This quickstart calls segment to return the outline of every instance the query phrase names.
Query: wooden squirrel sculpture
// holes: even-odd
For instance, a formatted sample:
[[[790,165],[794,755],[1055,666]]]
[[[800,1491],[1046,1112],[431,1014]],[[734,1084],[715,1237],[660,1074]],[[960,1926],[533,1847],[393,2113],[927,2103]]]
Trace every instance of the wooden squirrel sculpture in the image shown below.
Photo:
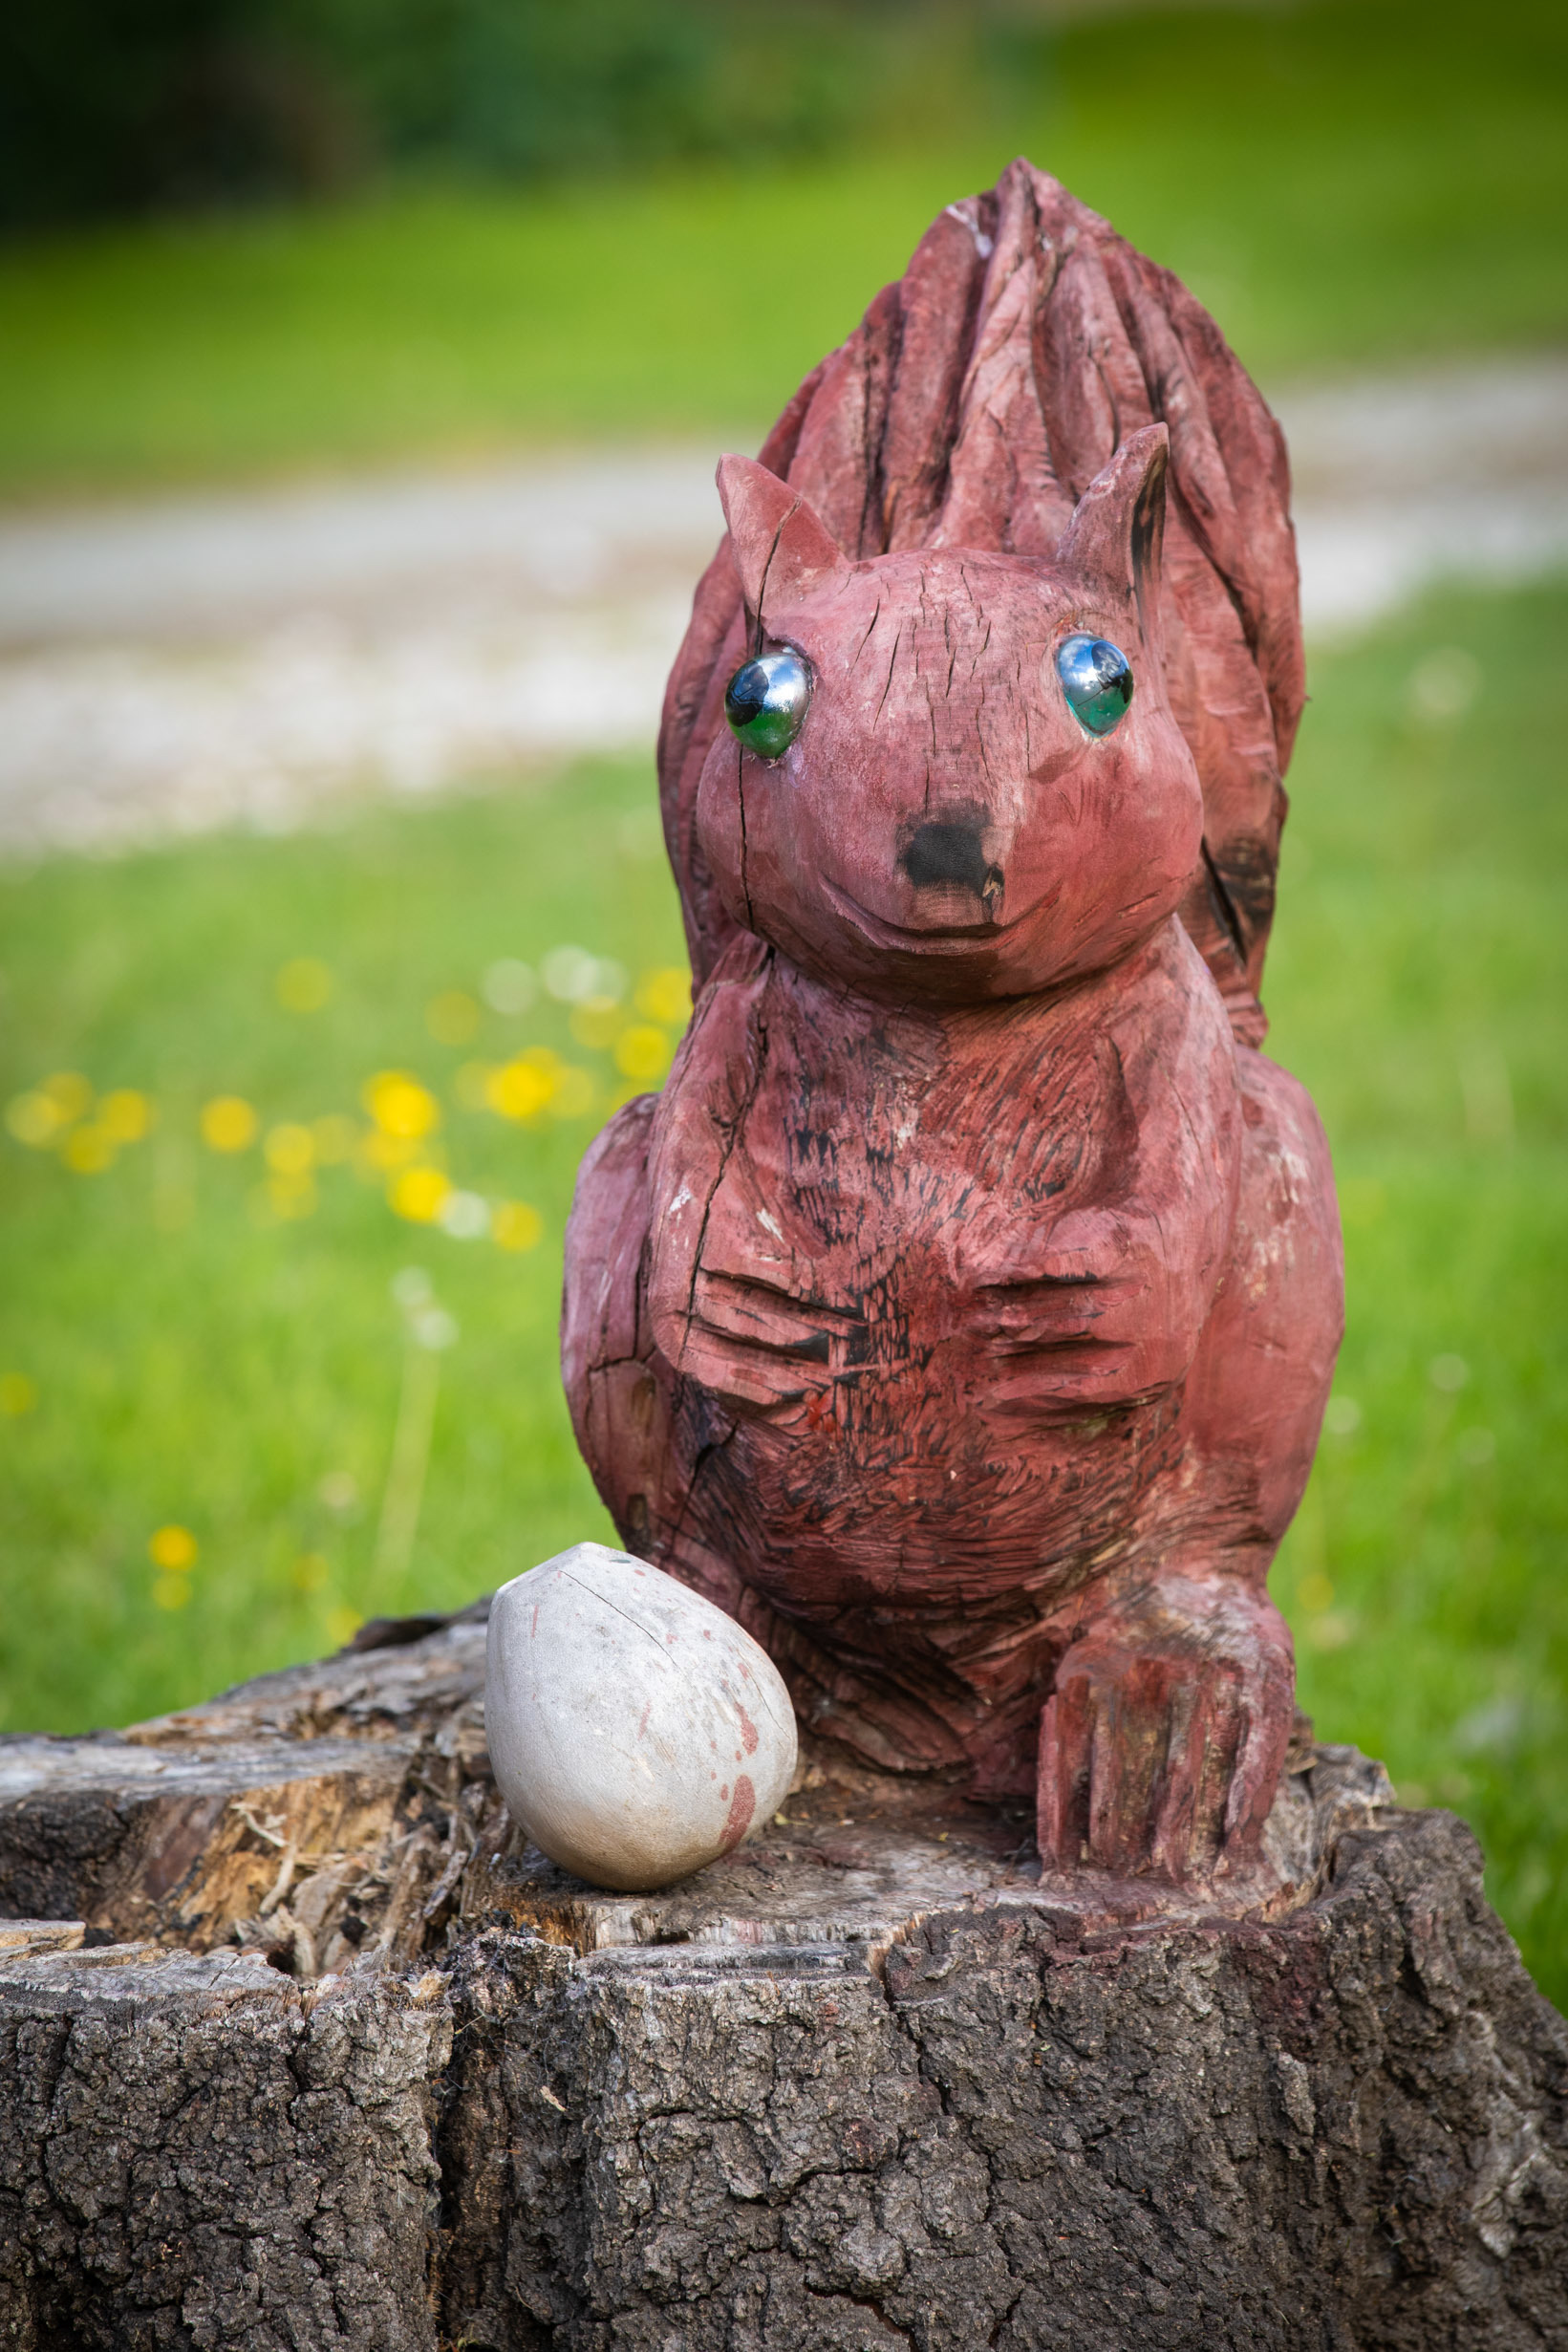
[[[1045,1865],[1201,1881],[1249,1865],[1274,1795],[1292,1723],[1293,1648],[1265,1579],[1309,1471],[1342,1327],[1342,1262],[1328,1151],[1306,1093],[1260,1052],[1259,977],[1284,801],[1279,780],[1302,698],[1297,580],[1282,442],[1260,398],[1199,306],[1052,181],[1020,161],[989,195],[948,208],[852,337],[807,379],[756,463],[726,457],[719,480],[728,524],[671,680],[660,750],[662,809],[693,952],[696,1010],[666,1089],[621,1111],[584,1160],[569,1232],[563,1362],[578,1440],[626,1543],[732,1611],[779,1661],[805,1727],[888,1770],[944,1774],[978,1798],[1033,1798]]]

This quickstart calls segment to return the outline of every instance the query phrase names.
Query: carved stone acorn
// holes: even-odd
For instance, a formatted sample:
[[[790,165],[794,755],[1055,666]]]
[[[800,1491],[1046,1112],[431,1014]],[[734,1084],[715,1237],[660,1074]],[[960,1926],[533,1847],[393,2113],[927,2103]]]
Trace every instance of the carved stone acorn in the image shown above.
[[[788,1791],[796,1761],[796,1725],[787,1691],[770,1659],[732,1618],[652,1565],[596,1543],[585,1542],[514,1580],[496,1593],[489,1615],[485,1712],[489,1754],[510,1814],[548,1856],[594,1885],[628,1890],[660,1888],[728,1853],[772,1815]]]

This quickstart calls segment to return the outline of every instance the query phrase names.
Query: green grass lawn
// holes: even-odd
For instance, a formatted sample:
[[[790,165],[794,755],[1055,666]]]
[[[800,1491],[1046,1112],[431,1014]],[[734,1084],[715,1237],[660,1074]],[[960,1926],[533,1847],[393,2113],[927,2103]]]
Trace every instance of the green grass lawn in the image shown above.
[[[1568,834],[1560,749],[1568,726],[1567,590],[1490,598],[1450,596],[1356,649],[1319,660],[1297,767],[1271,981],[1272,1049],[1311,1086],[1334,1144],[1347,1244],[1348,1330],[1318,1468],[1274,1580],[1299,1638],[1301,1698],[1326,1737],[1351,1739],[1386,1759],[1404,1794],[1466,1813],[1487,1845],[1492,1890],[1543,1985],[1568,2008]]]
[[[944,203],[992,179],[1021,147],[1191,282],[1264,382],[1331,367],[1562,336],[1568,323],[1568,19],[1542,0],[1523,0],[1495,40],[1450,0],[1092,17],[1020,53],[987,111],[962,97],[912,127],[870,108],[865,141],[834,162],[527,193],[411,190],[333,211],[281,213],[51,240],[0,250],[0,494],[13,498],[437,452],[457,456],[519,440],[678,431],[755,433],[826,348],[841,338]]]
[[[674,1030],[668,1003],[571,1012],[546,994],[521,1014],[483,1003],[485,973],[571,942],[640,978],[679,960],[679,931],[639,762],[416,809],[379,806],[315,836],[210,840],[105,864],[60,858],[0,878],[5,981],[2,1090],[35,1133],[41,1082],[75,1071],[101,1097],[44,1146],[0,1137],[0,1521],[9,1595],[0,1635],[0,1728],[123,1721],[330,1645],[362,1613],[454,1605],[606,1523],[571,1444],[554,1360],[562,1226],[577,1157],[654,1029]],[[1568,1185],[1568,821],[1560,783],[1568,590],[1445,600],[1315,664],[1269,988],[1276,1051],[1312,1085],[1334,1142],[1346,1211],[1350,1331],[1319,1470],[1276,1577],[1300,1637],[1302,1694],[1322,1733],[1385,1756],[1403,1788],[1465,1811],[1487,1842],[1496,1897],[1544,1986],[1568,2002],[1568,1301],[1561,1230]],[[406,1143],[406,1164],[298,1170],[303,1153],[366,1148],[365,1081],[403,1070],[440,1106],[440,1127]],[[386,1194],[412,1166],[429,1171],[404,1204],[430,1207],[441,1185],[538,1212],[543,1238],[522,1251],[397,1216]],[[519,1124],[480,1099],[483,1076],[532,1047],[555,1056],[554,1106]],[[258,1140],[226,1154],[203,1141],[202,1108],[226,1095],[255,1108]],[[148,1134],[111,1150],[102,1097],[139,1090],[158,1113]],[[459,1327],[448,1348],[425,1351],[409,1328],[435,1304]],[[430,1380],[440,1382],[416,1536],[407,1543]]]

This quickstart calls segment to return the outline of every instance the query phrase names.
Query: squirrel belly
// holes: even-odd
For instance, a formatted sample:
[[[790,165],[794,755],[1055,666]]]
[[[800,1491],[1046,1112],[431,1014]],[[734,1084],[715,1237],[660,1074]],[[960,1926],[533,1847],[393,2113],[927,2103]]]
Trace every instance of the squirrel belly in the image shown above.
[[[1239,1576],[1298,1497],[1241,1495],[1235,1466],[1278,1457],[1268,1393],[1239,1358],[1260,1317],[1264,1351],[1295,1303],[1272,1297],[1237,1209],[1266,1181],[1270,1234],[1279,1230],[1279,1185],[1299,1178],[1311,1235],[1321,1187],[1294,1144],[1279,1145],[1261,1058],[1235,1048],[1218,992],[1178,921],[1169,919],[1132,959],[1054,996],[911,1015],[845,1000],[753,939],[733,944],[711,981],[663,1096],[623,1111],[583,1170],[569,1250],[566,1374],[580,1443],[627,1543],[720,1600],[762,1636],[793,1681],[805,1716],[882,1762],[958,1765],[994,1792],[1032,1782],[1032,1755],[1020,1763],[1018,1727],[1050,1694],[1055,1668],[1107,1592],[1146,1582],[1181,1557],[1186,1519],[1213,1520],[1193,1483],[1231,1478]],[[1292,1430],[1318,1425],[1336,1329],[1278,1409]],[[624,1328],[607,1328],[602,1305],[631,1290],[636,1304]],[[1227,1573],[1220,1547],[1208,1545],[1201,1564]]]
[[[775,1608],[805,1621],[855,1607],[978,1608],[1026,1589],[1054,1597],[1084,1574],[1155,1470],[1169,1398],[1192,1361],[1223,1265],[1235,1192],[1240,1123],[1232,1049],[1215,994],[1174,923],[1130,966],[1059,998],[921,1016],[859,1009],[766,951],[717,979],[655,1128],[650,1166],[649,1332],[659,1360],[735,1432],[708,1457],[704,1517]]]

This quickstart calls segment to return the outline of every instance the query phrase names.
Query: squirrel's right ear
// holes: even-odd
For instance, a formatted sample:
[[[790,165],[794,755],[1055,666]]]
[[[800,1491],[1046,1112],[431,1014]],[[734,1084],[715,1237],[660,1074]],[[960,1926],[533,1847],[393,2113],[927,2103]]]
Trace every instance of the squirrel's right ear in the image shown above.
[[[1169,454],[1169,431],[1163,421],[1132,433],[1084,492],[1057,551],[1053,567],[1077,572],[1135,599],[1147,637],[1156,624]]]
[[[845,554],[805,497],[759,464],[740,456],[726,455],[719,464],[717,481],[730,533],[732,552],[748,613],[755,622],[798,601],[848,565]]]

